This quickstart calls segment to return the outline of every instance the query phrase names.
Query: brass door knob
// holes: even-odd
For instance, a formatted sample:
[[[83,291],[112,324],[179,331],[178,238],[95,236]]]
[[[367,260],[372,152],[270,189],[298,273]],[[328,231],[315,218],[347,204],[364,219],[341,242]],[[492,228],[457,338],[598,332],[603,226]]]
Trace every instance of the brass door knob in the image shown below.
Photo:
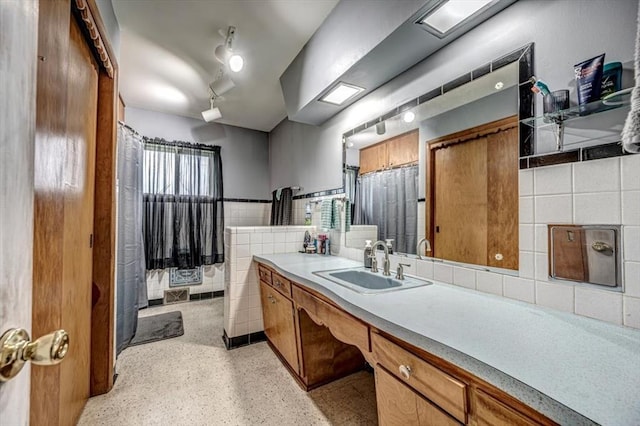
[[[67,332],[63,330],[58,330],[50,334],[48,334],[32,342],[27,331],[23,329],[9,329],[0,338],[0,382],[5,382],[15,377],[21,370],[26,362],[30,361],[38,365],[54,365],[60,363],[68,352],[69,344],[69,336]]]

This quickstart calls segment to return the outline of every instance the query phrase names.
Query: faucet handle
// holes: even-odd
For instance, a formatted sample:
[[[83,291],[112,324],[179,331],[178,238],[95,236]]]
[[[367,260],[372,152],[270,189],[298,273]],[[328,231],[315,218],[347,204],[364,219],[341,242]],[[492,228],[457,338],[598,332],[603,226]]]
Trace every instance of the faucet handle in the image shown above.
[[[371,272],[376,273],[378,272],[377,263],[377,259],[374,253],[368,256],[371,260]]]
[[[404,270],[403,266],[409,267],[413,266],[410,264],[398,263],[396,275],[395,279],[404,280]]]

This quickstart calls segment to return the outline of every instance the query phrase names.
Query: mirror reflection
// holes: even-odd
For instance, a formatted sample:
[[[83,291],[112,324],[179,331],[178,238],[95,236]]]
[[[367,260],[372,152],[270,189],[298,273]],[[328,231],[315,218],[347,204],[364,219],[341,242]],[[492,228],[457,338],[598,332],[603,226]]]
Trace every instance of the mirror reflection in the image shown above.
[[[516,174],[515,183],[517,187],[518,130],[519,65],[516,61],[423,103],[373,120],[363,129],[344,138],[345,180],[346,195],[351,201],[351,225],[346,236],[346,246],[363,248],[366,240],[390,240],[395,252],[416,254],[416,244],[425,236],[432,242],[435,257],[447,258],[445,241],[436,232],[434,202],[430,206],[429,198],[435,195],[435,166],[428,166],[445,152],[452,152],[446,141],[446,136],[509,117],[515,118],[512,132],[515,136],[515,160],[512,166]],[[474,241],[476,246],[482,244],[483,238],[478,236],[478,229],[472,229],[454,233],[465,241]],[[478,206],[445,206],[466,217],[477,216]],[[486,260],[489,255],[486,251],[480,256],[473,256],[468,259],[449,259],[468,263],[489,264]],[[429,142],[440,143],[440,155],[428,148]],[[517,258],[517,217],[515,225],[515,252]],[[510,269],[517,268],[517,263],[506,266]],[[485,225],[484,245],[487,242]],[[505,267],[501,262],[494,266]],[[441,189],[447,190],[442,183]]]

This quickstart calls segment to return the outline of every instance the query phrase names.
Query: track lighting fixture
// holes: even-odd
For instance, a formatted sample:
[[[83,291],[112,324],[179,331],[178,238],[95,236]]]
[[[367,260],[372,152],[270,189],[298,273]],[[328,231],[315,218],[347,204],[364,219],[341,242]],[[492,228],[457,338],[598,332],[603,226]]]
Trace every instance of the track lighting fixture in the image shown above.
[[[215,95],[210,96],[210,109],[201,112],[203,118],[206,122],[210,122],[222,118],[222,115],[220,109],[214,105],[215,99]]]
[[[225,35],[222,29],[220,32],[225,38],[224,44],[218,45],[215,49],[214,55],[217,61],[226,66],[233,72],[238,72],[242,70],[244,65],[243,57],[233,51],[233,46],[236,30],[235,26],[229,26]]]

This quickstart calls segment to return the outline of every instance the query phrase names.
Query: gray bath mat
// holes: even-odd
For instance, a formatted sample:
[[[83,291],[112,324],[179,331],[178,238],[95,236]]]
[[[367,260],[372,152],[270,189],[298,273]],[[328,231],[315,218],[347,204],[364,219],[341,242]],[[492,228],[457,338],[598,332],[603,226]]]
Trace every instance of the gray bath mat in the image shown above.
[[[182,315],[180,311],[174,311],[166,313],[139,318],[136,333],[129,346],[138,345],[181,336],[184,334]]]

